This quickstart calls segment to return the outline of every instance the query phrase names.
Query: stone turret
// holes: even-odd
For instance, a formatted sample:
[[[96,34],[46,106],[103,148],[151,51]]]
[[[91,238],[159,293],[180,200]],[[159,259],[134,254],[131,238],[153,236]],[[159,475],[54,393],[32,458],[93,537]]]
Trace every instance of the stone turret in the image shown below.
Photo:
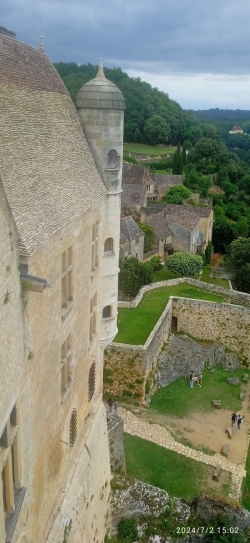
[[[101,248],[100,252],[102,261],[101,267],[102,287],[102,298],[100,302],[100,313],[101,323],[100,346],[104,347],[112,341],[117,332],[118,273],[120,222],[120,214],[122,171],[123,141],[124,115],[125,103],[122,93],[115,84],[106,79],[103,71],[102,62],[100,62],[99,70],[95,78],[83,86],[77,94],[76,105],[80,120],[92,151],[100,174],[107,189],[103,214],[103,239],[100,240]]]

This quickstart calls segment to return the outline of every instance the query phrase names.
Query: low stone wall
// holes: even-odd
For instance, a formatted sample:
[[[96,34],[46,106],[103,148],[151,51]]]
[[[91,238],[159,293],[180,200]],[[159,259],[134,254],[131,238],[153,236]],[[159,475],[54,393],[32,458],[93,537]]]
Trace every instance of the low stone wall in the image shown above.
[[[224,296],[226,302],[233,302],[233,303],[250,307],[250,294],[244,293],[238,291],[226,289],[209,283],[190,278],[179,278],[177,279],[168,280],[155,283],[152,283],[141,288],[137,296],[131,301],[124,302],[120,301],[118,303],[118,307],[122,307],[133,308],[137,307],[143,297],[144,293],[153,290],[164,287],[174,286],[183,283],[187,283],[196,286],[196,287],[218,295]]]
[[[104,391],[119,396],[138,398],[139,402],[145,398],[145,386],[148,376],[152,373],[155,368],[159,354],[165,341],[167,341],[171,324],[172,314],[172,301],[169,301],[166,307],[144,345],[132,345],[113,343],[104,351]]]
[[[177,331],[182,331],[198,339],[202,339],[219,343],[237,354],[243,363],[250,361],[250,344],[249,340],[250,330],[250,310],[244,307],[223,303],[219,303],[183,298],[174,297],[172,300],[172,312],[173,316],[177,317]]]
[[[108,414],[107,416],[108,438],[109,442],[110,462],[111,472],[127,473],[126,472],[125,456],[124,449],[123,438],[124,426],[124,422],[122,418],[114,414]]]

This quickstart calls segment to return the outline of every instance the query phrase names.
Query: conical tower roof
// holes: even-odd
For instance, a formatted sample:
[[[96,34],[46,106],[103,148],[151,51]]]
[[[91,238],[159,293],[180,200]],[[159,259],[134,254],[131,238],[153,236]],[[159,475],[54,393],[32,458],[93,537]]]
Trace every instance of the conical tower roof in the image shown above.
[[[108,80],[106,78],[104,74],[101,60],[98,72],[95,78],[83,85],[78,92],[76,99],[76,107],[79,108],[110,109],[123,110],[125,109],[125,101],[122,93],[115,84]]]

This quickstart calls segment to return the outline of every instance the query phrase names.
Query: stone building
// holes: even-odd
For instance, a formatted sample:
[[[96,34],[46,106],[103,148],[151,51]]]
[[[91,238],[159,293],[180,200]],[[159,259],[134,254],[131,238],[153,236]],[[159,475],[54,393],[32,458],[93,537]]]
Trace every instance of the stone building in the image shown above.
[[[0,541],[15,543],[57,543],[65,540],[69,543],[102,541],[105,533],[105,517],[109,492],[110,470],[106,414],[102,401],[103,351],[117,333],[117,300],[123,132],[124,98],[118,88],[106,79],[101,66],[95,79],[82,87],[77,95],[76,110],[60,78],[44,52],[22,43],[7,35],[0,34],[0,239],[1,251],[0,306],[1,310],[0,339],[1,343],[0,426],[0,465],[1,469],[0,514]]]
[[[124,258],[126,259],[132,256],[136,258],[140,261],[143,261],[144,247],[144,232],[142,231],[134,220],[132,216],[121,218],[120,233],[120,258]]]
[[[199,206],[180,205],[168,204],[161,212],[149,215],[144,221],[154,228],[158,246],[158,254],[163,257],[174,251],[185,251],[195,253],[204,253],[207,245],[212,238],[213,211],[210,206],[205,207]]]
[[[129,164],[123,164],[122,173],[122,202],[126,202],[127,204],[135,206],[139,211],[143,207],[147,205],[147,198],[148,196],[154,188],[154,183],[151,177],[147,168],[143,166],[139,165]]]
[[[155,186],[154,191],[154,195],[156,200],[158,201],[162,201],[162,200],[166,195],[166,193],[171,186],[179,185],[183,185],[183,175],[163,174],[152,173],[150,174]]]

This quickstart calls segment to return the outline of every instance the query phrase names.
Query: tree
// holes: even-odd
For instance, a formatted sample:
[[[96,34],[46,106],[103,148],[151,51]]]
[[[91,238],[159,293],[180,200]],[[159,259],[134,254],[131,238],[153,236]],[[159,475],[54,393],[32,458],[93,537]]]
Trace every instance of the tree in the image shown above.
[[[123,295],[131,297],[135,297],[138,293],[141,287],[152,282],[153,280],[153,266],[150,262],[144,263],[140,262],[137,258],[133,257],[126,260],[120,260],[119,265],[120,270],[118,282],[118,287],[119,291],[123,293]]]
[[[231,222],[224,216],[219,216],[215,221],[213,226],[213,230],[212,241],[216,253],[225,253],[228,246],[234,239],[233,226]]]
[[[233,231],[236,238],[241,237],[247,238],[249,231],[249,227],[247,222],[245,221],[247,220],[240,219],[237,223],[233,225]]]
[[[211,242],[209,242],[205,250],[205,259],[207,264],[210,264],[212,252],[213,252],[213,246]]]
[[[138,222],[138,225],[140,228],[144,233],[144,252],[145,254],[149,252],[153,244],[155,238],[155,234],[154,230],[152,226],[148,225]]]
[[[153,145],[162,144],[166,144],[169,142],[171,133],[170,128],[166,121],[162,117],[158,115],[154,115],[146,121],[144,128],[144,133],[146,138],[149,143]]]
[[[181,175],[183,170],[183,159],[182,155],[180,151],[180,143],[178,143],[178,147],[173,156],[173,160],[172,173],[175,175]]]
[[[201,256],[186,252],[177,252],[172,255],[168,257],[167,264],[167,268],[171,271],[177,275],[184,277],[192,277],[202,269],[203,265],[203,260]]]
[[[169,204],[182,204],[184,200],[185,200],[190,196],[191,192],[188,188],[182,185],[175,185],[170,187],[165,197],[165,202]]]
[[[225,258],[225,263],[226,267],[232,270],[234,274],[233,278],[233,282],[239,290],[245,292],[250,293],[250,238],[239,237],[239,238],[231,242],[228,248],[226,257]]]

